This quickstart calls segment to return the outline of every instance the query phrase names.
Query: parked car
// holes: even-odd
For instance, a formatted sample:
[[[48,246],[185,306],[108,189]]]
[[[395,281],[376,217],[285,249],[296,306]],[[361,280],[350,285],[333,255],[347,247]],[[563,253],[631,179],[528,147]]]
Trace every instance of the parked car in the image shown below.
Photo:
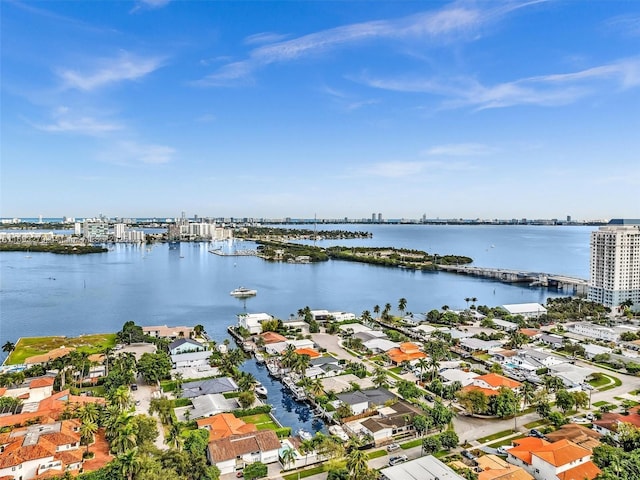
[[[507,455],[509,449],[513,447],[505,446],[501,446],[497,448],[497,451],[498,455]]]
[[[434,402],[434,400],[435,400],[433,396],[429,394],[425,394],[424,397],[427,401]]]
[[[585,415],[586,419],[591,421],[595,419],[595,417],[592,413],[588,413]]]
[[[529,436],[531,436],[539,438],[544,438],[544,434],[538,430],[534,429],[531,429],[529,433]]]
[[[138,385],[136,384],[131,384],[130,387],[132,391],[134,391],[138,390]]]
[[[389,466],[393,466],[408,461],[408,457],[405,455],[400,455],[392,457],[389,460]]]
[[[388,452],[391,452],[399,449],[400,447],[401,446],[397,443],[390,443],[386,448]]]
[[[476,456],[474,454],[467,450],[462,450],[461,455],[465,458],[469,459],[470,460],[475,460],[476,458]]]

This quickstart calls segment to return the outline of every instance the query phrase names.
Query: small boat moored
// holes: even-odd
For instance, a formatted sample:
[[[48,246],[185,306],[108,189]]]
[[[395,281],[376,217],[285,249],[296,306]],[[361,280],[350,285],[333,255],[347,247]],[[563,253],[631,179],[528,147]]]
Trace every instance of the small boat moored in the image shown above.
[[[263,363],[265,362],[265,358],[264,357],[261,353],[257,352],[255,354],[255,358],[258,363]]]
[[[241,298],[253,296],[257,295],[257,290],[243,287],[238,287],[230,292],[230,295],[236,297]]]
[[[255,388],[254,390],[257,396],[258,395],[264,397],[266,397],[268,393],[267,388],[260,384],[258,384]]]
[[[313,438],[312,434],[302,429],[299,429],[297,433],[301,440],[310,440]]]

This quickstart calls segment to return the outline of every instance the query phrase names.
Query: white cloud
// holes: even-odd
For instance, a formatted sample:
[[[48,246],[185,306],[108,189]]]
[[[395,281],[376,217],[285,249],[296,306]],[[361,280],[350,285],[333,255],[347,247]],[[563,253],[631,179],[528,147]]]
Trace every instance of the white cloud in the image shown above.
[[[616,33],[620,33],[624,35],[635,37],[636,36],[640,36],[640,15],[621,15],[608,19],[605,24],[608,29]]]
[[[99,159],[105,162],[125,166],[148,165],[159,165],[171,162],[175,153],[174,149],[164,145],[139,143],[135,141],[119,141],[111,149],[99,155]]]
[[[120,130],[123,128],[120,124],[100,120],[93,117],[85,115],[77,115],[67,107],[59,107],[53,113],[53,122],[46,124],[31,124],[36,128],[43,131],[57,133],[73,133],[94,136],[99,136],[109,132]]]
[[[284,40],[288,35],[279,34],[271,32],[262,32],[255,34],[251,35],[245,38],[244,43],[249,45],[271,43],[278,42]]]
[[[480,27],[514,9],[537,2],[517,2],[505,7],[485,10],[471,6],[464,6],[456,4],[434,11],[425,12],[393,20],[379,20],[346,25],[312,33],[288,40],[263,45],[251,51],[247,59],[234,62],[224,66],[219,70],[199,81],[198,84],[211,86],[234,85],[237,80],[253,73],[256,69],[273,63],[291,61],[302,57],[314,55],[347,45],[353,45],[367,41],[383,39],[390,40],[428,39],[432,41],[446,41],[458,36],[477,32]],[[248,38],[267,39],[269,34],[262,33]]]
[[[135,13],[141,10],[151,10],[155,9],[162,8],[169,4],[171,0],[137,0],[135,6],[129,13]]]
[[[387,178],[410,178],[418,176],[422,174],[434,174],[453,171],[458,172],[462,171],[475,170],[477,167],[467,162],[422,161],[391,161],[387,162],[380,162],[362,166],[353,171],[353,175],[358,177],[365,176],[371,176]]]
[[[459,144],[447,144],[435,146],[428,149],[423,153],[427,155],[460,156],[473,156],[490,154],[496,152],[495,148],[483,144],[467,143],[461,143]]]
[[[67,88],[73,88],[85,91],[89,91],[123,81],[130,81],[139,79],[158,69],[162,64],[162,59],[155,57],[151,57],[147,58],[134,55],[125,52],[115,58],[102,59],[97,62],[96,67],[90,72],[81,72],[69,69],[62,69],[58,71],[58,75],[62,78]]]
[[[454,107],[470,106],[480,109],[498,108],[519,105],[558,106],[573,103],[582,98],[602,92],[610,92],[616,89],[626,89],[640,86],[640,57],[633,57],[571,73],[555,74],[535,76],[487,86],[472,78],[425,79],[409,78],[360,78],[361,82],[375,88],[403,92],[424,93],[445,97],[444,107]]]

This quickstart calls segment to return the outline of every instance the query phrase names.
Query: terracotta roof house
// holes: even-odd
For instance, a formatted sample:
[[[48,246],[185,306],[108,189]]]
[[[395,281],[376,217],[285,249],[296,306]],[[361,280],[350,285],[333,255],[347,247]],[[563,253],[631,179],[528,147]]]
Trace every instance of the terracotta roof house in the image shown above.
[[[315,350],[314,349],[306,348],[299,348],[294,351],[300,355],[306,355],[310,357],[311,358],[317,358],[321,356],[321,354]]]
[[[555,442],[561,440],[568,440],[580,446],[590,450],[601,444],[599,440],[602,436],[601,434],[591,429],[579,424],[572,423],[561,426],[558,430],[546,434],[546,439],[552,442]]]
[[[485,395],[489,396],[498,395],[500,392],[500,388],[506,387],[513,390],[520,387],[521,383],[498,374],[490,373],[489,374],[478,376],[473,379],[473,383],[465,387],[460,391],[465,392],[476,390],[482,391]]]
[[[410,342],[401,343],[399,347],[390,349],[386,353],[389,357],[392,363],[398,365],[404,361],[409,361],[409,362],[423,358],[426,358],[427,356],[424,352],[420,351],[420,347],[414,343]]]
[[[615,437],[619,424],[624,423],[628,423],[640,428],[640,406],[637,406],[630,409],[628,415],[624,415],[620,413],[616,413],[610,412],[602,414],[600,419],[593,421],[593,429],[597,432],[603,435],[610,435]]]
[[[36,355],[29,357],[24,360],[24,365],[35,365],[45,363],[50,361],[67,355],[76,349],[72,347],[61,347],[50,351],[44,354]]]
[[[0,437],[2,449],[0,453],[0,477],[19,478],[25,479],[43,478],[51,472],[61,476],[66,471],[79,471],[83,465],[82,450],[80,446],[80,422],[73,420],[64,420],[66,421],[44,424],[38,424],[16,429]]]
[[[161,326],[143,326],[142,329],[144,334],[154,337],[161,338],[177,339],[178,338],[190,338],[193,334],[193,328],[186,326],[176,326],[168,327],[166,324]]]
[[[477,464],[481,471],[478,475],[478,480],[533,480],[533,476],[520,467],[512,465],[496,455],[483,455],[476,459]]]
[[[246,423],[242,420],[229,413],[222,413],[206,418],[200,419],[196,421],[198,428],[204,428],[209,430],[209,441],[217,440],[235,435],[248,433],[257,431],[256,425]]]
[[[512,464],[523,468],[537,480],[591,480],[597,476],[600,470],[591,460],[591,451],[565,439],[552,443],[539,439],[530,437],[513,441],[515,446],[508,451],[507,461]]]
[[[279,460],[278,451],[281,445],[279,439],[273,430],[262,430],[259,431],[236,435],[209,442],[207,449],[207,457],[210,463],[217,466],[220,470],[221,474],[227,474],[242,469],[247,465],[259,461],[265,464],[273,463]]]
[[[389,406],[378,407],[377,411],[377,415],[370,417],[359,424],[366,429],[366,433],[371,434],[376,445],[380,445],[392,441],[394,435],[405,434],[413,429],[412,420],[416,415],[421,415],[422,411],[414,407],[410,404],[401,400]]]
[[[265,332],[259,335],[263,339],[265,344],[269,344],[273,343],[284,342],[288,339],[287,338],[277,333],[268,331],[270,332]]]

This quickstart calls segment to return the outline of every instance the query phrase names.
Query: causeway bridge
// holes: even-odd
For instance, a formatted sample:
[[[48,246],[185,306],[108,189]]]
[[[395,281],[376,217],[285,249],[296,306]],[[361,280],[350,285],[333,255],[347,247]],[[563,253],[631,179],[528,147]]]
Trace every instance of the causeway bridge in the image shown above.
[[[475,276],[492,279],[506,283],[525,283],[529,286],[536,286],[554,288],[578,295],[586,295],[588,291],[588,281],[584,279],[548,273],[534,272],[527,271],[469,266],[439,265],[437,265],[439,270],[447,271],[453,273]]]

